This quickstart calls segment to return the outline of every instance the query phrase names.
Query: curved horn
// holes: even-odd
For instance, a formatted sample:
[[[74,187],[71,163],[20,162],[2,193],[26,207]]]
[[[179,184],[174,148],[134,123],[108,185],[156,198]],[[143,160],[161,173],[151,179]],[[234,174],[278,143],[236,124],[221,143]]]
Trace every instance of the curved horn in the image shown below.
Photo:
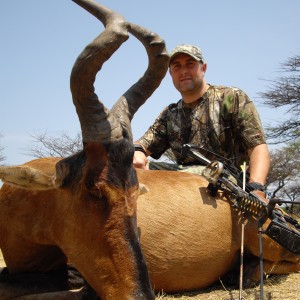
[[[130,123],[135,113],[138,109],[152,94],[160,84],[166,73],[168,68],[169,57],[165,46],[165,42],[156,34],[148,30],[137,25],[126,22],[122,16],[103,6],[91,0],[72,0],[76,3],[88,11],[100,20],[105,25],[105,31],[100,34],[93,42],[88,45],[77,59],[74,65],[71,75],[71,89],[74,103],[80,121],[84,143],[91,141],[108,142],[115,140],[121,139],[124,128],[132,140],[132,136]],[[144,46],[147,52],[149,60],[148,67],[142,78],[141,78],[130,88],[125,92],[113,107],[110,113],[99,100],[97,96],[94,92],[94,85],[96,74],[101,68],[104,62],[108,60],[111,56],[128,38],[128,31],[138,39]]]
[[[113,113],[122,124],[124,126],[129,130],[131,121],[136,111],[139,109],[158,87],[165,76],[169,65],[169,56],[165,46],[165,41],[156,34],[131,22],[129,32],[137,38],[144,46],[147,52],[149,61],[148,62],[148,68],[144,74],[132,87],[127,90],[114,106],[112,109]]]
[[[80,121],[83,140],[84,144],[91,141],[108,142],[112,139],[118,139],[122,137],[122,130],[120,126],[117,122],[110,122],[109,117],[109,112],[99,100],[94,91],[94,84],[96,75],[103,65],[120,46],[124,42],[128,39],[128,29],[129,25],[122,16],[103,6],[91,0],[72,0],[92,14],[102,22],[105,27],[104,31],[84,49],[77,59],[72,70],[71,75],[70,83],[73,100]]]

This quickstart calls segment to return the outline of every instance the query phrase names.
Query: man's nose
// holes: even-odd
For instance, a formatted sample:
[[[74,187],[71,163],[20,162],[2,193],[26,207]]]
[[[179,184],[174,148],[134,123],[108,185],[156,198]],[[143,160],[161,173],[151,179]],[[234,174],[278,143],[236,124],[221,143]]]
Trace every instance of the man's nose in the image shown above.
[[[184,74],[188,72],[188,66],[186,65],[182,65],[180,69],[180,71],[183,75]]]

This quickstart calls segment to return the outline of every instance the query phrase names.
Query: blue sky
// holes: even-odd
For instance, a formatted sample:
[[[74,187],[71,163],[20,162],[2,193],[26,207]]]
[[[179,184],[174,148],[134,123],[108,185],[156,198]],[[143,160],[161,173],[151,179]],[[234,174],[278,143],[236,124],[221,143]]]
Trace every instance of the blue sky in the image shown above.
[[[75,60],[85,46],[103,30],[103,25],[95,18],[70,0],[31,0],[21,1],[0,1],[0,31],[1,37],[0,60],[1,138],[0,143],[4,148],[5,164],[20,164],[32,158],[23,154],[33,145],[30,135],[47,131],[49,135],[55,136],[65,132],[74,137],[80,130],[79,122],[71,98],[69,83],[70,73]],[[199,45],[209,66],[206,75],[208,83],[240,87],[250,96],[257,106],[264,125],[284,119],[282,111],[262,106],[258,93],[266,90],[268,84],[264,79],[274,79],[280,76],[279,65],[289,57],[300,53],[300,0],[254,0],[250,1],[234,0],[187,0],[183,1],[169,0],[153,0],[149,1],[135,0],[126,1],[116,0],[102,0],[101,3],[122,14],[127,20],[157,32],[165,41],[169,51],[178,44],[185,43]],[[97,94],[106,107],[111,108],[115,101],[144,73],[147,63],[147,58],[143,46],[132,37],[123,45],[105,65],[97,77],[95,86]],[[161,110],[170,103],[177,101],[180,97],[167,74],[161,85],[148,101],[135,115],[132,123],[134,138],[138,139],[152,123]]]

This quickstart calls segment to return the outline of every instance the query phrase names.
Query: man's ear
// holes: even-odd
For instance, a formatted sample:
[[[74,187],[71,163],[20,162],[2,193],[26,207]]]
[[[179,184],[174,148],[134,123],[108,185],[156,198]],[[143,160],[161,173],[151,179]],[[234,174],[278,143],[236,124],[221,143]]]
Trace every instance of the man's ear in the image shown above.
[[[207,63],[203,63],[202,66],[203,73],[204,72],[206,72],[207,68]]]

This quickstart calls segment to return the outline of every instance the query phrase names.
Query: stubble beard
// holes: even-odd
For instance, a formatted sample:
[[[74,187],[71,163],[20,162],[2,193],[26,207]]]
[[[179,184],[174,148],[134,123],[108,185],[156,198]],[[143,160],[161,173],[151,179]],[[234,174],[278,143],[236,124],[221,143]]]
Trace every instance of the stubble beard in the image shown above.
[[[193,82],[195,81],[186,82],[179,84],[179,89],[180,93],[185,94],[189,94],[194,93],[201,90],[202,84],[203,86],[203,82],[202,80],[199,82]]]

